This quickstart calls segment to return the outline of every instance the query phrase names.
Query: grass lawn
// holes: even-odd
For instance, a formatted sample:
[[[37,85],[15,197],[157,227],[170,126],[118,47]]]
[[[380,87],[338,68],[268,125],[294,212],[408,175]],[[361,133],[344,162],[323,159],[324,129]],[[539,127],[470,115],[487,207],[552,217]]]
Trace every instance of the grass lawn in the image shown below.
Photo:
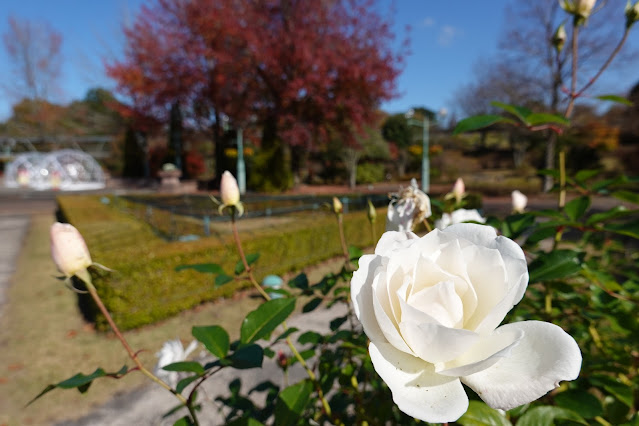
[[[117,371],[124,365],[132,365],[120,343],[112,334],[96,333],[90,325],[83,321],[76,306],[76,295],[55,278],[57,272],[49,254],[49,228],[55,219],[49,215],[34,215],[22,251],[12,285],[8,290],[5,314],[0,320],[0,425],[43,425],[84,415],[116,394],[149,383],[143,375],[135,372],[119,380],[103,379],[95,381],[87,393],[81,394],[75,390],[54,390],[25,409],[28,402],[49,384],[64,380],[79,372],[90,374],[99,366],[108,371]],[[166,340],[180,338],[186,346],[192,339],[190,332],[192,325],[219,324],[228,330],[232,338],[239,337],[239,324],[247,313],[258,305],[259,300],[242,294],[235,298],[206,304],[160,323],[124,333],[134,350],[142,350],[141,359],[148,368],[152,368],[156,361],[155,354]],[[336,262],[328,263],[310,276],[313,280],[331,268],[337,269]]]

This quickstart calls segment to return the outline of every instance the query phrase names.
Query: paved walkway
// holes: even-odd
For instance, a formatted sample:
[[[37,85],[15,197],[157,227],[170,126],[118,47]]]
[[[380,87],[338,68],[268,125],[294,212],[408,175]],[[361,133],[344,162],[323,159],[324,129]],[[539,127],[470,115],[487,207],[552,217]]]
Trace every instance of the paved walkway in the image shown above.
[[[22,193],[2,188],[0,192],[0,316],[3,315],[5,302],[7,304],[7,292],[23,242],[29,227],[31,215],[35,213],[53,213],[55,209],[54,194],[36,193],[32,196],[28,193]]]

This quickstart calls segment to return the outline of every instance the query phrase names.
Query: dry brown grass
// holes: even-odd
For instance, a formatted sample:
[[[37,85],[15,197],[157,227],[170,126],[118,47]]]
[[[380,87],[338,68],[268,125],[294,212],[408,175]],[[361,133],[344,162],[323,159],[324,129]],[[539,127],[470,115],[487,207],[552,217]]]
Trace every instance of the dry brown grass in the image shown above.
[[[112,334],[97,333],[81,317],[76,304],[76,295],[54,277],[57,273],[49,255],[49,227],[54,220],[50,215],[33,215],[29,232],[25,240],[8,295],[4,316],[0,320],[0,425],[47,425],[57,421],[75,418],[85,415],[117,394],[148,384],[144,376],[134,372],[119,380],[103,379],[95,381],[87,393],[81,394],[75,390],[54,390],[25,408],[26,404],[46,386],[64,380],[79,372],[88,374],[101,367],[108,371],[117,371],[124,365],[133,365],[118,341]],[[239,337],[239,325],[248,312],[256,307],[260,300],[243,293],[232,299],[205,304],[163,322],[137,330],[126,332],[125,336],[135,350],[143,350],[141,358],[147,367],[152,368],[156,361],[155,354],[166,340],[179,338],[186,344],[192,340],[190,330],[193,325],[219,324],[228,330],[232,338]],[[309,274],[310,280],[317,280],[327,272],[338,270],[341,258],[318,265]]]

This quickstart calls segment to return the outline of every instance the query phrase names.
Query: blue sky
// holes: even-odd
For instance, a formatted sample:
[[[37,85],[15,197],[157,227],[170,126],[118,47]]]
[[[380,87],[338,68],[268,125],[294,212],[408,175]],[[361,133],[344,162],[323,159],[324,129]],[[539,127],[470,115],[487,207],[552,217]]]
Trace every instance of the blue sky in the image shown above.
[[[397,0],[394,18],[395,30],[400,40],[405,36],[404,27],[409,24],[410,54],[398,82],[400,97],[381,106],[388,112],[402,112],[413,106],[425,106],[434,110],[454,108],[454,92],[472,80],[473,65],[481,58],[494,56],[499,36],[503,34],[505,0]],[[88,88],[99,86],[113,90],[113,83],[104,75],[103,60],[120,57],[123,47],[122,24],[133,19],[144,0],[0,0],[0,34],[6,33],[8,16],[48,23],[62,33],[64,62],[59,90],[54,100],[64,103],[83,97]],[[0,56],[0,84],[10,84],[11,68],[2,43]],[[0,87],[0,121],[9,118],[14,100],[8,97]],[[616,81],[621,90],[628,90],[639,78],[638,74]],[[380,10],[387,10],[391,0],[377,0]],[[639,44],[639,28],[635,28],[631,38],[635,46]]]

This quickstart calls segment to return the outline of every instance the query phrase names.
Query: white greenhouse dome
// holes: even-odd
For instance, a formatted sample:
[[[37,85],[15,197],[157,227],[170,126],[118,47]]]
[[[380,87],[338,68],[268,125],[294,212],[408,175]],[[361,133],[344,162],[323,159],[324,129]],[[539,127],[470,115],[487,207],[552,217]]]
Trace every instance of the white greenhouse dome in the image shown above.
[[[30,152],[17,155],[14,160],[6,165],[4,178],[5,186],[11,188],[29,188],[39,190],[63,190],[67,191],[100,189],[105,187],[105,177],[100,166],[92,156],[82,151],[66,149],[47,153]]]

